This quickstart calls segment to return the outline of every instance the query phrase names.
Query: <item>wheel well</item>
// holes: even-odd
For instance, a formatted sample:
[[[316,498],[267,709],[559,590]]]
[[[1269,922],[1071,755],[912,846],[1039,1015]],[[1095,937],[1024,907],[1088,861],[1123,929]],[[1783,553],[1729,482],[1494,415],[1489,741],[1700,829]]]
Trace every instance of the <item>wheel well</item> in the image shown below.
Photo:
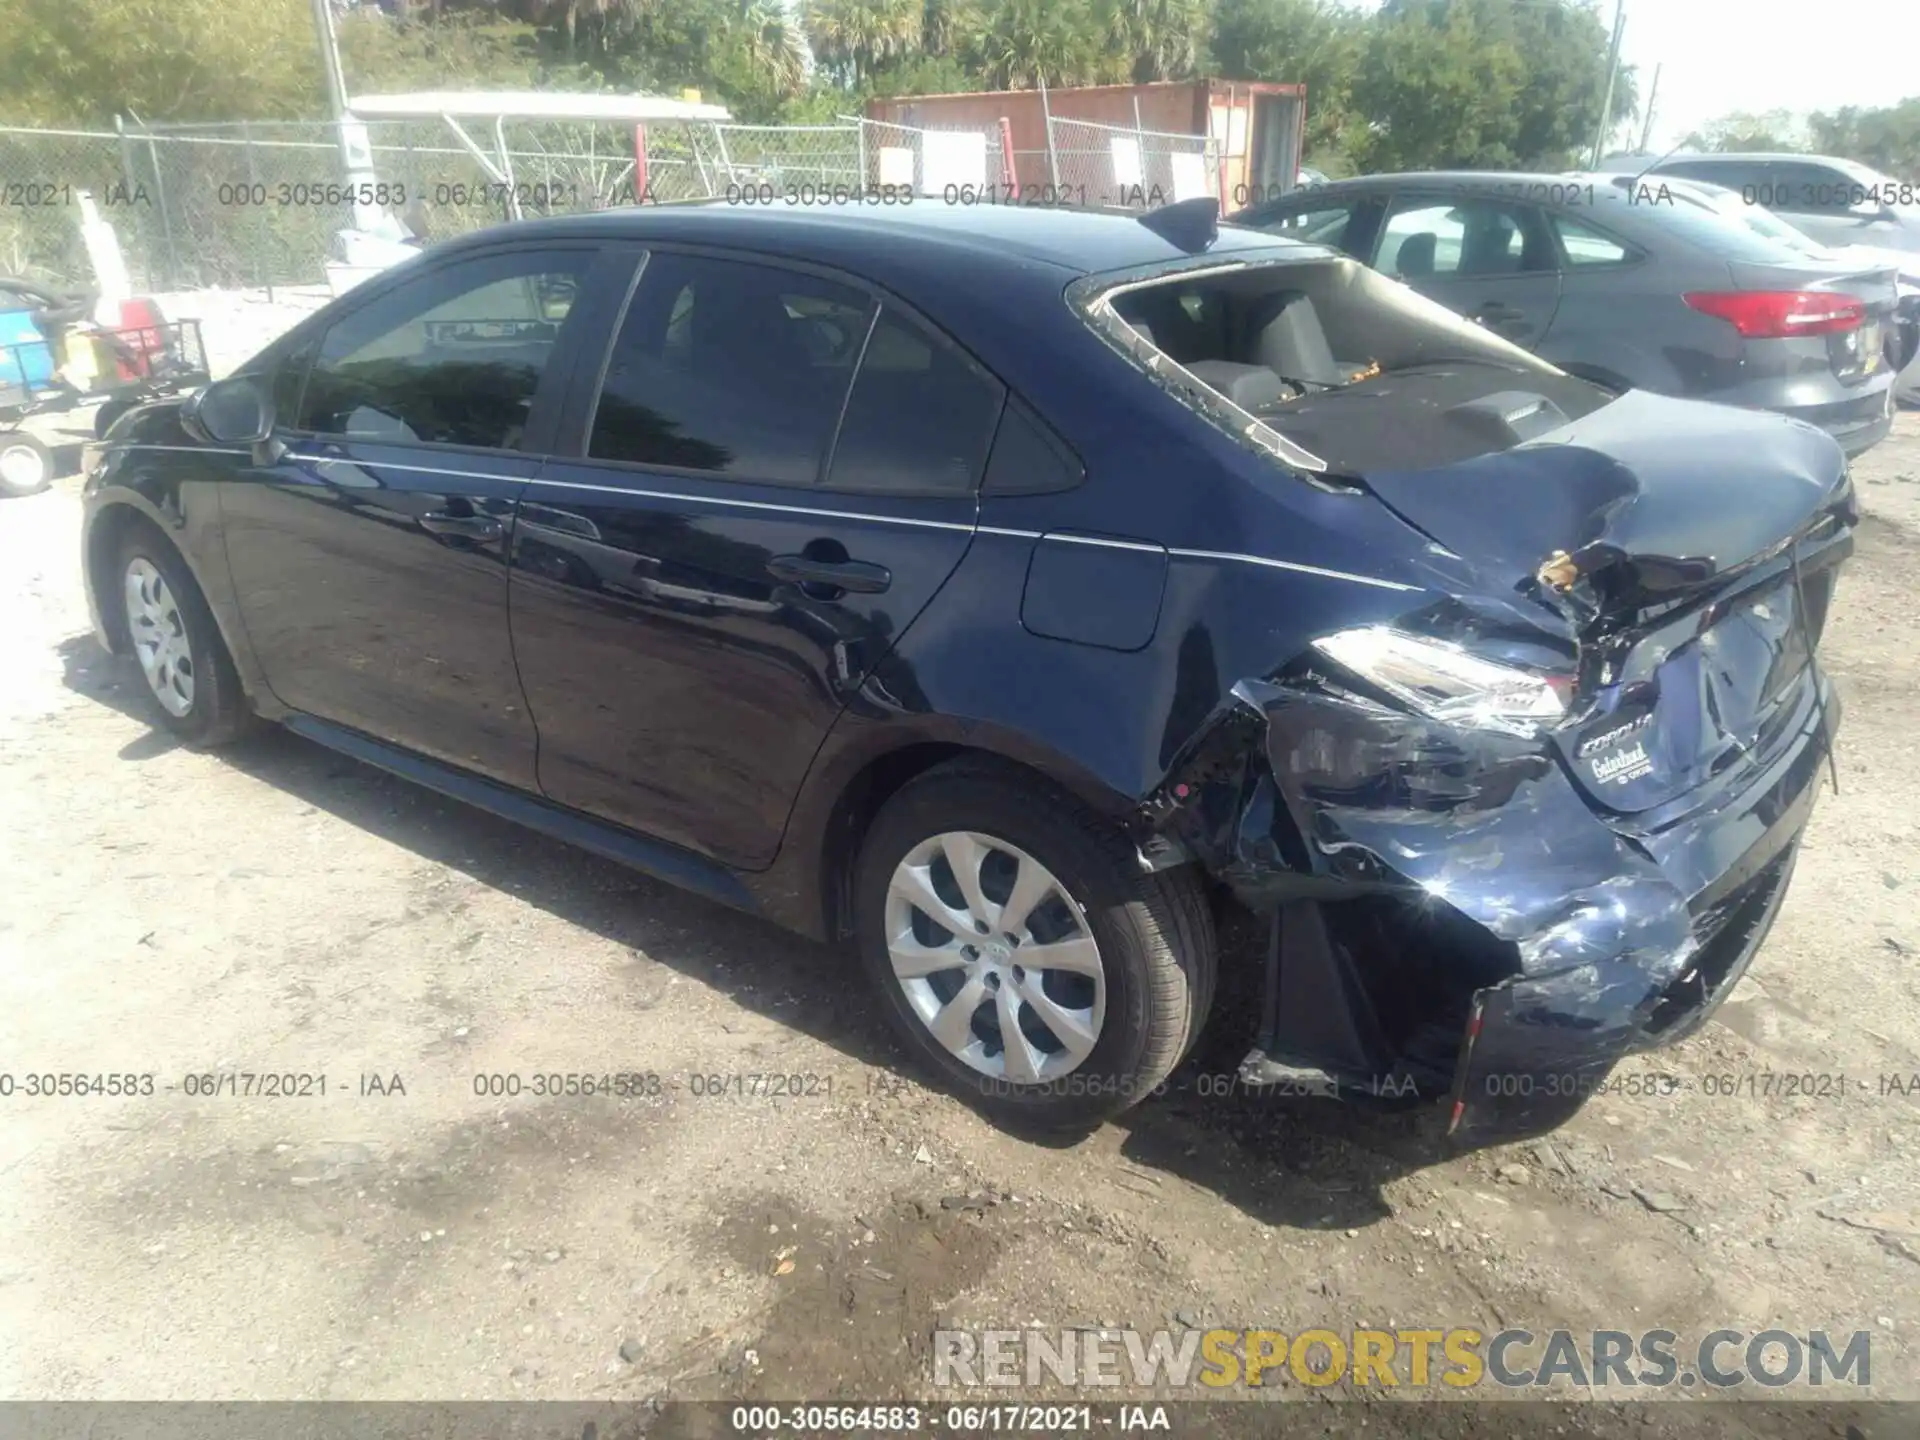
[[[850,780],[836,801],[823,833],[821,873],[823,930],[830,942],[852,937],[852,879],[860,848],[873,819],[884,805],[908,783],[936,767],[960,758],[974,758],[1008,771],[1020,773],[1049,788],[1058,788],[1059,782],[1036,767],[989,750],[953,743],[918,741],[874,758]]]
[[[117,557],[124,538],[135,530],[144,528],[177,551],[165,534],[146,516],[130,505],[116,504],[99,511],[90,529],[86,565],[86,578],[100,619],[115,653],[124,653],[130,644],[124,607],[115,602]]]

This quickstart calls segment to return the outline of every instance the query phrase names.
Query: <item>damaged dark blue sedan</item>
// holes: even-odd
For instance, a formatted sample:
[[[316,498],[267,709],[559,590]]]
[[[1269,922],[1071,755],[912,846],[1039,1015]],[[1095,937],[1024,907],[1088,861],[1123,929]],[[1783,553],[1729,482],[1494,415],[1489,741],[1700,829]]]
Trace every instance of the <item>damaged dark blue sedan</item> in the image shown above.
[[[1839,715],[1815,652],[1858,511],[1840,448],[1814,427],[1768,414],[1594,388],[1335,252],[1219,225],[1209,201],[1132,217],[891,198],[823,209],[669,206],[511,226],[441,246],[341,298],[200,395],[132,410],[110,429],[88,478],[84,567],[102,641],[137,658],[164,725],[201,744],[233,739],[259,719],[817,938],[850,942],[900,1036],[925,1065],[1001,1119],[1085,1125],[1149,1095],[1196,1042],[1226,962],[1264,999],[1248,1082],[1449,1100],[1452,1132],[1474,1144],[1534,1133],[1564,1121],[1622,1057],[1696,1027],[1744,972],[1781,904]],[[1264,917],[1265,949],[1222,961],[1215,924],[1229,906]]]

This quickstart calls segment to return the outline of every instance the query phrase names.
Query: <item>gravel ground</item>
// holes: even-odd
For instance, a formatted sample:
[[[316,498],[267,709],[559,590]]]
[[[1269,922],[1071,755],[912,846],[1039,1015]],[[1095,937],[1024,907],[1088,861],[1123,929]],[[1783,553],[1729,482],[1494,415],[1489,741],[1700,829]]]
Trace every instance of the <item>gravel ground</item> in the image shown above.
[[[233,752],[195,754],[148,725],[136,676],[90,640],[77,567],[77,478],[0,513],[0,1071],[134,1072],[159,1077],[151,1098],[0,1099],[0,1396],[48,1398],[879,1398],[930,1394],[929,1333],[938,1325],[1476,1326],[1872,1331],[1874,1394],[1920,1399],[1920,1096],[1881,1095],[1878,1077],[1920,1074],[1920,414],[1856,467],[1868,511],[1823,652],[1847,703],[1835,795],[1824,796],[1775,935],[1719,1018],[1677,1050],[1631,1063],[1687,1076],[1846,1073],[1841,1098],[1680,1095],[1599,1098],[1550,1141],[1456,1157],[1437,1138],[1437,1113],[1379,1117],[1315,1102],[1213,1098],[1205,1077],[1232,1069],[1238,1038],[1208,1040],[1172,1092],[1078,1142],[1050,1147],[1009,1137],[912,1079],[840,956],[273,732]],[[661,1093],[633,1099],[480,1098],[477,1074],[657,1073]],[[190,1075],[272,1071],[328,1076],[326,1096],[269,1100],[166,1092]],[[818,1076],[802,1098],[700,1095],[696,1075]]]

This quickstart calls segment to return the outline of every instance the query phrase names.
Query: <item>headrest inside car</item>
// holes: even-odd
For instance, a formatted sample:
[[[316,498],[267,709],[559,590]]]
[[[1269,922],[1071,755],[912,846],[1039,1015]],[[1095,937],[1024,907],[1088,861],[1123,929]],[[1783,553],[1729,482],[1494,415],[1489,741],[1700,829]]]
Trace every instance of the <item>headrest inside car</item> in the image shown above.
[[[1275,372],[1268,367],[1213,360],[1191,362],[1184,368],[1241,408],[1250,411],[1278,403],[1287,397],[1287,392]]]

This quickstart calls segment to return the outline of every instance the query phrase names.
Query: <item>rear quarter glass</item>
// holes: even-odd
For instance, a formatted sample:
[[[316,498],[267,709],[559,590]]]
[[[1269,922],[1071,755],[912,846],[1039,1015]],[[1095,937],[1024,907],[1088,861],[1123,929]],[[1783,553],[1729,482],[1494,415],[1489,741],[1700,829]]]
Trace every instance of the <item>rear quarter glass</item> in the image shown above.
[[[1736,220],[1696,204],[1674,198],[1660,199],[1657,187],[1652,189],[1652,197],[1632,203],[1629,208],[1651,238],[1665,237],[1695,249],[1727,259],[1773,264],[1791,264],[1803,258],[1799,251]]]

